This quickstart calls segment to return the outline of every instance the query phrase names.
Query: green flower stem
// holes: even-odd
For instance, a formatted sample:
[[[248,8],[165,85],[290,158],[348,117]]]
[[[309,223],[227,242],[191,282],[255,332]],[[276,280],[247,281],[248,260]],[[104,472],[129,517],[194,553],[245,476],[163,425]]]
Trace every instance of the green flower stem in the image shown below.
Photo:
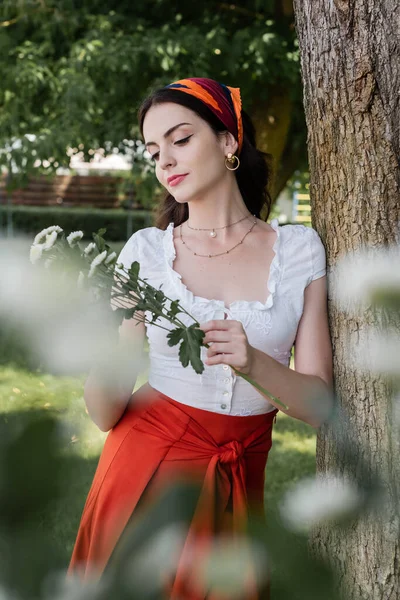
[[[231,366],[232,369],[234,370],[235,374],[240,376],[247,381],[262,393],[266,395],[272,400],[286,410],[290,409],[289,408],[288,406],[283,403],[275,396],[261,386],[246,374],[242,373],[235,368]]]
[[[153,308],[149,308],[149,311],[157,314],[157,316],[166,318],[170,323],[179,326],[183,327],[187,327],[180,319],[176,317],[172,319],[171,317],[165,315],[163,311],[164,307],[160,310],[157,306]],[[138,295],[137,289],[127,286],[130,282],[129,275],[127,280],[124,280],[122,276],[118,273],[115,273],[116,277],[121,280],[122,284],[130,290],[136,292],[139,298],[144,299],[139,295],[141,291],[140,287]],[[159,291],[144,280],[138,277],[138,282],[142,282],[145,286],[153,291]],[[180,306],[180,311],[188,315],[195,323],[197,322],[194,318],[184,307]],[[169,300],[170,302],[174,301],[163,293],[165,299]],[[121,293],[112,295],[112,299],[113,298],[119,295],[125,295]]]
[[[148,310],[153,313],[157,314],[157,317],[163,317],[173,325],[184,327],[186,326],[181,320],[176,318],[172,319],[171,317],[164,315],[163,311],[156,308],[149,308]],[[155,326],[166,331],[170,332],[170,329],[159,324],[145,317],[142,319],[139,317],[138,319],[134,314],[133,318],[140,323],[147,323]],[[120,293],[112,294],[110,298],[114,299],[122,296],[124,299],[127,295],[121,291]],[[129,282],[123,280],[125,287],[129,287],[126,284]],[[130,291],[138,292],[133,286]],[[169,298],[164,293],[164,297],[170,300],[172,299]],[[157,290],[148,284],[146,284],[154,290],[157,291]],[[121,279],[123,278],[118,275],[116,276]],[[143,299],[140,295],[139,299]],[[126,308],[122,306],[118,308]],[[192,319],[193,317],[187,313]]]
[[[136,317],[136,315],[135,314],[132,318],[138,322],[139,323],[145,323],[153,325],[162,329],[168,332],[169,333],[170,331],[171,330],[157,323],[150,320],[151,319]],[[124,308],[122,306],[118,308]]]

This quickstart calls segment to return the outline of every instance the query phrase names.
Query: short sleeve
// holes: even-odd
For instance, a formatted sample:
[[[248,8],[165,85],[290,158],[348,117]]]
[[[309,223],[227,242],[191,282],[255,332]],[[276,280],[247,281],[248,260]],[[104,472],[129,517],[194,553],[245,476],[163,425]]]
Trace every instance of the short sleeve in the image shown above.
[[[117,258],[115,271],[123,275],[123,270],[119,267],[121,264],[124,269],[129,269],[134,261],[140,262],[139,255],[138,232],[135,232],[129,239],[124,246],[121,251]]]
[[[126,243],[122,249],[116,261],[116,265],[114,271],[114,278],[117,280],[119,274],[125,280],[127,277],[126,269],[128,271],[134,261],[139,261],[139,249],[138,245],[137,232],[135,232]],[[119,306],[124,306],[126,309],[132,305],[126,301],[125,297],[123,298],[119,297],[117,302],[111,301],[112,308],[115,309]]]
[[[326,273],[326,252],[320,237],[316,230],[312,228],[309,228],[310,243],[311,263],[311,271],[308,283],[316,279],[323,277]]]

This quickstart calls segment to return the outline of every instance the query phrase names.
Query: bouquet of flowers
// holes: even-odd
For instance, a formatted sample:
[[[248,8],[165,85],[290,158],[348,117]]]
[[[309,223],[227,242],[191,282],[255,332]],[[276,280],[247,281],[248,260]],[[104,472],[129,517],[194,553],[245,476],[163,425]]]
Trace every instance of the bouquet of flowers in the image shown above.
[[[104,240],[105,228],[92,235],[93,240],[83,250],[80,245],[84,235],[82,231],[73,231],[67,237],[59,226],[53,225],[43,230],[35,236],[30,252],[30,260],[32,264],[41,264],[47,269],[55,268],[71,272],[71,269],[76,272],[76,287],[88,291],[95,302],[106,301],[112,312],[116,326],[120,326],[124,319],[132,319],[159,327],[167,331],[168,346],[179,346],[179,359],[183,367],[191,365],[197,374],[201,374],[205,368],[201,358],[201,347],[210,347],[203,340],[206,334],[199,328],[200,324],[180,305],[179,300],[168,298],[161,288],[157,289],[139,276],[140,264],[135,260],[127,270],[122,264],[117,264],[117,255]],[[231,366],[236,375],[242,377],[262,393],[270,397],[275,402],[287,410],[287,406],[245,374]],[[185,313],[194,322],[188,326],[179,319],[179,315]],[[161,318],[166,319],[174,328],[168,329],[160,323]]]

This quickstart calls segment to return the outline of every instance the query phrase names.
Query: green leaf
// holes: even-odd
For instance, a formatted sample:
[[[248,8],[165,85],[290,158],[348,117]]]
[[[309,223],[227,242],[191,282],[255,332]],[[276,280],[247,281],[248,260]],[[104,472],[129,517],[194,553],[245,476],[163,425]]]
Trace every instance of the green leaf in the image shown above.
[[[190,364],[198,375],[204,371],[204,365],[200,357],[202,342],[204,338],[204,332],[198,328],[198,323],[195,323],[186,328],[177,328],[173,330],[167,335],[168,341],[168,345],[173,346],[181,342],[179,350],[179,358],[182,365],[186,367]]]
[[[103,252],[106,248],[105,240],[99,235],[95,233],[93,233],[93,238],[99,253]],[[99,232],[103,232],[105,231],[104,229],[100,229]]]
[[[176,315],[182,312],[179,307],[179,300],[175,300],[171,302],[170,307],[170,308],[167,312],[168,319],[169,318],[173,319],[177,316]]]
[[[136,286],[138,281],[140,265],[138,261],[134,261],[131,265],[131,266],[128,272],[130,277],[130,282],[131,282]]]
[[[171,332],[167,334],[168,344],[171,348],[172,347],[178,344],[181,339],[183,339],[183,335],[184,329],[182,328],[176,328],[171,331]]]

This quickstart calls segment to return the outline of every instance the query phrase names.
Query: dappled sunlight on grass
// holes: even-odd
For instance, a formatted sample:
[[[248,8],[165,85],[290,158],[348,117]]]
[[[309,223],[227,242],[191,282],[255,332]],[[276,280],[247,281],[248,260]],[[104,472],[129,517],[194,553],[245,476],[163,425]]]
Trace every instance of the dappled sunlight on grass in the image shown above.
[[[44,410],[60,419],[66,434],[66,451],[76,452],[83,458],[97,457],[101,450],[106,435],[97,428],[87,415],[83,395],[84,378],[58,377],[49,374],[38,372],[31,372],[8,365],[0,368],[0,412],[5,415],[12,412],[29,410],[33,411]]]
[[[312,454],[314,455],[316,450],[316,440],[311,438],[305,440],[301,438],[296,436],[291,436],[289,439],[287,434],[279,433],[274,434],[274,444],[276,449],[277,444],[281,443],[284,447],[279,449],[282,452],[287,452],[290,450],[294,450],[301,453]]]
[[[282,413],[278,413],[277,420],[273,433],[273,442],[275,447],[281,445],[280,451],[295,450],[302,453],[310,453],[315,455],[316,447],[316,431],[309,425]]]

